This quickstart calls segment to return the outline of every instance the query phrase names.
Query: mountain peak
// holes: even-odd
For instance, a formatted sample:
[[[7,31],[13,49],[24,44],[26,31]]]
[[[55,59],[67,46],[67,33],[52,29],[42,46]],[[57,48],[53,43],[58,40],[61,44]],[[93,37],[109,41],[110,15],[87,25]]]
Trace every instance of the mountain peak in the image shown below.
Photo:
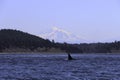
[[[57,27],[53,27],[52,29],[53,31],[62,32],[67,34],[71,34],[71,33],[62,29]]]
[[[54,40],[56,42],[61,42],[64,43],[62,42],[73,43],[82,43],[86,41],[87,40],[85,40],[77,35],[75,35],[63,29],[57,27],[53,27],[51,32],[49,33],[42,34],[39,36],[45,39]]]

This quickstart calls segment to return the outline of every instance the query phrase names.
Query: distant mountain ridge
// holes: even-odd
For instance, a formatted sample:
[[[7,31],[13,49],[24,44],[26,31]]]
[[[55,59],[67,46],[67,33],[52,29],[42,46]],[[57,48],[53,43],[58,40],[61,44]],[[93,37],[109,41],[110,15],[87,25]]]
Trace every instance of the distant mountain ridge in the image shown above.
[[[81,37],[77,35],[75,35],[69,32],[59,28],[55,27],[53,27],[52,30],[52,32],[43,34],[40,34],[40,38],[41,37],[45,39],[54,40],[56,42],[60,42],[61,43],[65,42],[70,43],[83,43],[87,41]]]

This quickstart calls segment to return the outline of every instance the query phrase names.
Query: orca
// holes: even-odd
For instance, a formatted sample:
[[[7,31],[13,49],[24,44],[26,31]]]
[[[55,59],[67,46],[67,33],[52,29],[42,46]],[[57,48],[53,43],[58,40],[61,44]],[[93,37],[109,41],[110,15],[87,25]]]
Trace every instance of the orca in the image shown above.
[[[73,60],[72,55],[71,57],[70,53],[66,53],[68,54],[68,60]]]

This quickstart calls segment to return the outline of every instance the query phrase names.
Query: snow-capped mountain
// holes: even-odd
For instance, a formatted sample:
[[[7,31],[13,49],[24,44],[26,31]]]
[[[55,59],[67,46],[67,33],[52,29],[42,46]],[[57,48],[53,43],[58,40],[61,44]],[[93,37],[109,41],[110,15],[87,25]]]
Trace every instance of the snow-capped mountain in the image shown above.
[[[42,34],[39,36],[45,39],[54,40],[56,42],[61,42],[64,43],[62,42],[73,43],[83,43],[87,41],[82,38],[69,32],[59,28],[55,27],[53,27],[52,32],[48,33]]]

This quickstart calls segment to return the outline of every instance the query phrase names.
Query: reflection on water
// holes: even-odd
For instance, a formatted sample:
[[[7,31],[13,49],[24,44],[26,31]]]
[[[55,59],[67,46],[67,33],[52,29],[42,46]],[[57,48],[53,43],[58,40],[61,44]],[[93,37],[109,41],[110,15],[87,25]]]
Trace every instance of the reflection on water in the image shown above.
[[[77,60],[68,61],[67,58],[67,54],[0,54],[0,80],[120,80],[120,55],[118,54],[101,54],[97,55],[93,54],[77,54],[71,55]]]

